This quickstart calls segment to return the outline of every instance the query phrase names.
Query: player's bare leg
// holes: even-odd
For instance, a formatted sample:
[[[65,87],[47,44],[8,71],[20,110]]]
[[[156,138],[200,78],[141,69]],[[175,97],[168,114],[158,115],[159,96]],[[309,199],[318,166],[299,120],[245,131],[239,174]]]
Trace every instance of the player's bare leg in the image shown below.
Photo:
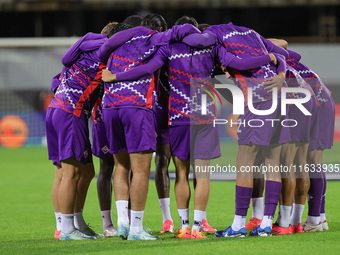
[[[126,150],[117,154],[113,155],[116,166],[114,177],[114,186],[113,184],[114,189],[115,197],[117,212],[117,235],[123,239],[127,238],[129,227],[130,222],[128,214],[129,187],[129,172],[131,168],[130,160],[129,155]]]
[[[261,224],[263,217],[263,202],[264,180],[264,175],[262,172],[263,154],[262,156],[261,150],[259,150],[256,157],[254,165],[258,167],[258,171],[254,171],[253,176],[253,188],[251,201],[252,205],[252,216],[249,220],[249,221],[245,226],[246,230],[252,230],[256,227]]]
[[[308,169],[303,168],[307,163],[307,156],[309,143],[304,143],[299,146],[299,147],[296,154],[294,162],[297,168],[296,173],[296,186],[294,198],[294,202],[298,204],[305,204],[308,192],[310,185],[310,181],[308,173]]]
[[[52,202],[54,209],[55,212],[60,212],[60,207],[58,198],[58,194],[61,181],[62,177],[62,173],[61,166],[55,165],[55,176],[52,187],[51,194]]]
[[[207,208],[206,208],[203,214],[202,227],[202,232],[209,232],[213,233],[217,231],[217,230],[209,225],[206,214],[207,210]],[[197,181],[196,175],[194,170],[193,175],[193,183],[194,189],[196,189]],[[192,164],[193,169],[195,169],[195,164]]]
[[[273,234],[290,234],[290,230],[288,229],[290,224],[290,217],[294,195],[295,188],[296,184],[295,180],[294,163],[294,159],[298,148],[298,144],[294,142],[290,142],[292,143],[287,143],[282,145],[280,160],[282,166],[286,168],[287,171],[281,171],[282,183],[282,188],[280,197],[279,214],[276,223],[275,229],[273,230]]]
[[[188,227],[190,232],[189,213],[190,190],[188,178],[190,167],[190,160],[188,160],[184,161],[175,156],[172,157],[176,170],[175,193],[178,211],[181,221],[181,231],[185,231]],[[189,237],[190,239],[190,235],[189,233]]]
[[[155,172],[155,182],[158,195],[159,199],[168,198],[169,198],[170,184],[170,180],[168,170],[168,168],[170,161],[171,154],[170,149],[170,145],[168,144],[164,144],[160,145],[157,145],[157,148],[155,160],[156,167]]]
[[[107,157],[109,158],[100,159],[100,170],[97,181],[97,188],[99,203],[101,211],[107,210],[111,210],[112,195],[112,191],[113,187],[112,182],[114,163],[113,157]]]
[[[185,161],[181,160],[175,156],[172,156],[176,169],[176,173],[175,192],[176,200],[178,209],[184,209],[188,208],[189,204],[190,196],[190,191],[188,179],[189,172],[190,166],[189,160]]]
[[[83,216],[83,211],[86,198],[89,186],[95,174],[93,162],[80,166],[80,177],[77,186],[76,199],[74,213],[74,222],[75,228],[80,230],[82,232],[89,236],[93,236],[97,238],[103,238],[104,236],[100,234],[99,234],[90,228],[88,224],[86,224],[86,223]]]
[[[87,163],[86,165],[82,165],[80,168],[80,177],[77,186],[77,196],[74,213],[79,212],[83,210],[89,186],[95,174],[93,163]]]
[[[308,171],[309,170],[304,168],[307,162],[307,156],[309,143],[300,143],[299,147],[295,156],[294,163],[296,166],[296,186],[295,190],[294,199],[293,209],[291,215],[291,225],[296,226],[301,223],[303,211],[307,196],[310,185],[310,181]]]
[[[105,236],[116,236],[117,232],[114,227],[112,220],[111,207],[112,209],[112,182],[114,163],[113,157],[108,157],[104,158],[100,158],[100,169],[97,181],[97,190],[102,219],[103,223],[103,232]]]
[[[170,161],[171,154],[170,149],[170,144],[157,144],[156,154],[155,161],[156,166],[155,171],[155,182],[161,208],[163,217],[163,228],[160,232],[162,233],[169,232],[173,233],[174,230],[173,223],[170,211],[170,195],[169,197],[170,189],[170,180],[168,170],[168,168]]]
[[[62,178],[59,189],[58,198],[61,211],[61,229],[60,240],[75,240],[92,239],[96,239],[96,237],[82,232],[75,228],[74,221],[74,209],[76,208],[77,198],[77,187],[80,179],[81,173],[81,168],[84,167],[84,163],[79,162],[72,158],[68,158],[68,159],[61,161]]]
[[[282,181],[282,188],[280,201],[280,205],[287,206],[291,206],[294,196],[295,185],[296,185],[295,181],[294,164],[294,160],[296,153],[298,149],[298,145],[295,143],[288,143],[282,145],[281,156],[281,165],[286,166],[290,171],[281,173]]]
[[[195,205],[194,207],[196,211],[197,210],[205,211],[209,199],[210,191],[210,172],[208,167],[210,166],[210,160],[204,159],[196,159],[195,162],[195,170],[194,168],[196,179],[196,186],[194,195]]]
[[[258,146],[253,144],[249,144],[251,145],[239,145],[239,149],[238,152],[236,166],[237,164],[237,174],[236,185],[242,187],[253,188],[253,172],[251,171],[245,171],[245,169],[252,169],[252,167],[255,163],[255,159],[258,151]]]
[[[131,207],[131,220],[130,231],[134,233],[140,233],[143,229],[143,219],[145,206],[148,190],[151,161],[153,152],[150,150],[141,152],[129,154],[133,176],[131,183],[130,191]]]
[[[74,211],[76,199],[77,185],[80,178],[80,173],[81,163],[77,161],[72,158],[70,158],[61,162],[62,179],[61,179],[58,196],[59,203],[61,214],[61,222],[62,220],[61,231],[67,234],[73,232],[75,229],[73,220],[74,216]]]
[[[54,209],[56,221],[56,228],[54,236],[54,238],[59,239],[60,234],[61,230],[61,211],[58,198],[59,189],[62,177],[62,175],[61,166],[55,164],[55,177],[53,182],[51,194],[52,202]]]
[[[192,229],[192,233],[196,228],[197,232],[201,232],[201,228],[202,222],[205,217],[206,211],[210,193],[210,172],[209,168],[210,164],[210,159],[195,159],[194,164],[194,169],[196,180],[196,187],[194,193],[194,221]]]
[[[118,201],[128,201],[129,197],[129,171],[131,167],[129,156],[129,154],[125,151],[120,153],[113,155],[116,166],[114,177],[113,188],[114,186],[115,200]]]

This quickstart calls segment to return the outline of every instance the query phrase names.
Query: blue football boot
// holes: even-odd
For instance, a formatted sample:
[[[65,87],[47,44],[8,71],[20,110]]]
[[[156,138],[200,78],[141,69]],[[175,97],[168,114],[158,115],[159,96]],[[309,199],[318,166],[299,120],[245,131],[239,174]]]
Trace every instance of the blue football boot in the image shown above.
[[[263,228],[265,229],[260,228],[260,226],[258,226],[248,234],[251,236],[272,236],[272,229],[269,227]]]
[[[247,232],[245,228],[244,227],[237,231],[234,231],[230,225],[229,227],[222,231],[219,231],[215,232],[215,236],[218,237],[245,237],[247,236]]]

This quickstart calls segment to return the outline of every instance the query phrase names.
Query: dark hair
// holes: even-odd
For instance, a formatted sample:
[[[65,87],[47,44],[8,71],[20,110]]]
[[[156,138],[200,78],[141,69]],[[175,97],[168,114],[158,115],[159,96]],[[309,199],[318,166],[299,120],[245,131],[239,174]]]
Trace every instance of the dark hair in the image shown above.
[[[102,29],[101,34],[109,34],[112,29],[119,23],[117,22],[111,22],[109,23]]]
[[[128,16],[122,23],[133,26],[133,27],[140,26],[142,21],[142,17],[141,17],[137,15],[130,15],[132,16]]]
[[[182,16],[182,17],[178,19],[175,23],[175,25],[191,24],[195,26],[196,27],[198,27],[198,23],[195,18],[186,16]]]
[[[118,32],[132,28],[132,26],[127,24],[122,23],[118,23],[110,32],[107,37],[109,38],[113,35]]]
[[[153,14],[149,14],[143,18],[141,25],[151,29],[154,30],[156,30],[160,32],[161,28],[163,28],[162,32],[163,31],[167,30],[168,27],[167,24],[165,20],[162,16],[158,14],[152,13]]]
[[[211,26],[211,25],[204,23],[203,24],[199,24],[198,27],[198,29],[202,32],[207,28]]]

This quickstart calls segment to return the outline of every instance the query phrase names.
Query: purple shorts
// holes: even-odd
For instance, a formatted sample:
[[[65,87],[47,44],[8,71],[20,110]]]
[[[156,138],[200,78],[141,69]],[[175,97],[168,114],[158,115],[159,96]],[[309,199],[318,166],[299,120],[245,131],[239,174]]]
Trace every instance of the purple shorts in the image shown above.
[[[134,153],[149,150],[156,150],[156,136],[154,122],[154,114],[152,110],[133,107],[123,107],[119,108],[103,108],[103,115],[107,138],[109,142],[110,154],[117,154],[126,150],[129,153]]]
[[[96,157],[104,159],[105,158],[112,157],[112,154],[109,153],[109,145],[108,141],[106,137],[106,134],[104,122],[99,121],[98,120],[96,124],[93,120],[92,123],[92,152]]]
[[[311,151],[319,149],[330,149],[333,145],[334,135],[335,113],[335,108],[333,98],[331,97],[327,102],[323,103],[317,108],[316,121],[318,124],[316,134],[317,132],[316,138],[311,140],[310,143],[309,147],[309,151]]]
[[[190,159],[190,157],[194,159],[213,159],[221,156],[219,138],[218,127],[213,127],[212,123],[207,125],[189,125],[169,126],[169,132],[171,153],[175,156],[181,160],[185,161]]]
[[[159,104],[155,108],[155,128],[157,136],[157,143],[158,145],[169,144],[169,135],[168,116],[168,108]]]
[[[238,120],[240,123],[237,128],[238,144],[241,145],[255,144],[257,145],[268,146],[274,144],[282,144],[290,142],[291,138],[290,134],[289,127],[284,127],[288,125],[287,116],[281,116],[281,101],[282,100],[278,99],[278,104],[276,110],[272,113],[268,115],[263,116],[254,114],[250,111],[248,107],[245,108],[244,115],[240,115]],[[254,103],[254,108],[258,110],[265,110],[270,109],[272,105],[272,101],[265,101],[265,102]],[[287,113],[289,112],[289,108],[287,105]],[[284,125],[280,124],[284,120]]]
[[[291,121],[292,126],[296,125],[295,127],[291,127],[290,130],[291,137],[293,142],[311,142],[312,138],[316,139],[317,123],[316,119],[317,113],[317,102],[315,96],[312,96],[310,100],[302,105],[313,115],[309,116],[305,115],[301,111],[296,105],[290,105],[289,108],[288,118],[296,121],[295,124]]]
[[[60,161],[65,160],[72,157],[76,160],[85,164],[92,162],[92,158],[91,147],[89,139],[88,120],[83,114],[79,118],[72,114],[61,109],[53,108],[48,108],[46,115],[46,131],[49,159],[53,161],[54,164],[60,164]]]

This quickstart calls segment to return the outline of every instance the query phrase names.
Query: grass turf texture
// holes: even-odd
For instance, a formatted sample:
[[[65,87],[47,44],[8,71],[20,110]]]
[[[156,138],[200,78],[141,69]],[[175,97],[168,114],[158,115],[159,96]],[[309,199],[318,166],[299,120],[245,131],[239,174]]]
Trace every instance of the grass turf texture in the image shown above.
[[[121,241],[118,237],[91,241],[74,241],[64,242],[53,239],[55,227],[55,219],[50,194],[54,173],[53,168],[47,158],[47,148],[29,147],[11,150],[0,148],[1,161],[0,182],[0,254],[127,254],[132,253],[147,254],[190,254],[213,253],[250,254],[258,253],[273,254],[319,254],[325,251],[330,254],[338,253],[340,246],[340,221],[338,217],[339,207],[338,201],[339,181],[328,181],[326,205],[327,217],[330,228],[329,232],[317,233],[307,233],[284,236],[262,237],[249,237],[242,239],[217,238],[210,234],[206,240],[178,240],[173,238],[173,234],[159,234],[162,224],[162,217],[154,182],[150,181],[149,192],[145,212],[144,225],[152,229],[153,233],[160,236],[161,240],[155,241]],[[235,182],[212,182],[210,198],[207,212],[208,222],[220,231],[232,223],[234,212]],[[98,232],[102,232],[102,225],[96,189],[95,179],[90,186],[84,212],[85,219]],[[175,226],[178,227],[180,223],[177,211],[173,189],[174,182],[171,182],[171,211]],[[335,144],[335,149],[325,152],[325,163],[338,163],[339,144]],[[221,149],[227,151],[232,164],[237,152],[235,145],[226,145]],[[193,214],[193,201],[190,203],[190,218],[192,224]],[[113,218],[115,223],[117,218],[114,204],[113,207]],[[302,218],[306,219],[307,207]],[[98,160],[94,165],[98,168]],[[251,212],[250,208],[248,218]]]

